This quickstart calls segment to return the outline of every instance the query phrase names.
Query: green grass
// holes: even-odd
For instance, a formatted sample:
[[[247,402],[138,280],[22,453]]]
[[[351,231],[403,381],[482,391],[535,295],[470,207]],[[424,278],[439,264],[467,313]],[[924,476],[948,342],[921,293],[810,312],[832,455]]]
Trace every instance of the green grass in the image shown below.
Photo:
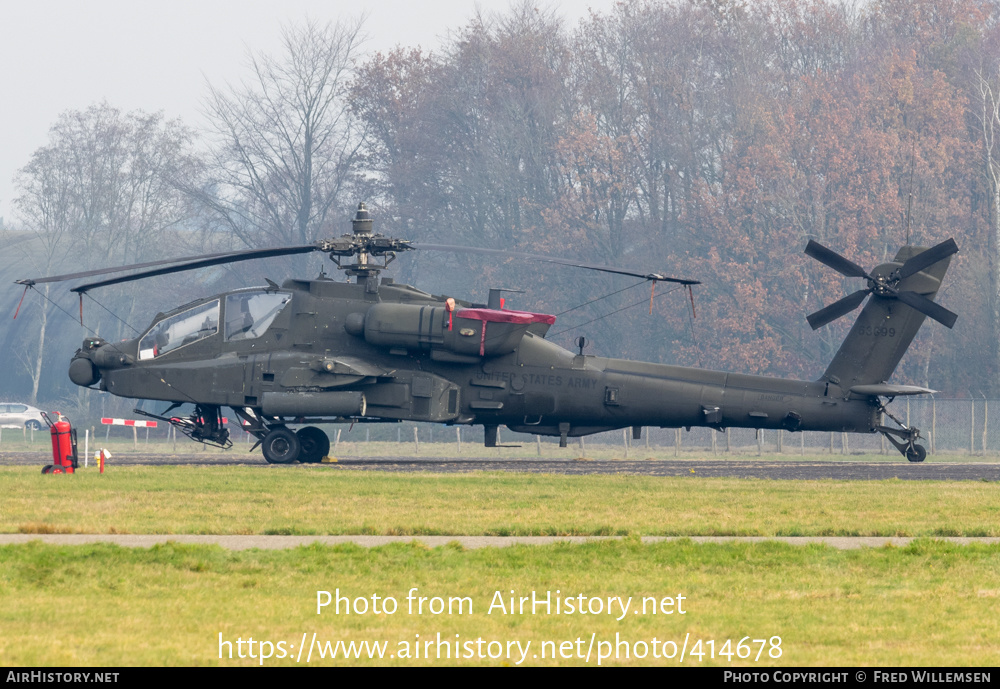
[[[598,641],[674,641],[679,644],[713,640],[718,651],[726,639],[781,637],[781,658],[769,659],[766,648],[758,663],[734,659],[732,665],[986,665],[999,664],[1000,546],[953,546],[943,542],[917,541],[908,547],[840,551],[820,546],[794,547],[778,543],[699,545],[686,541],[645,545],[628,538],[618,542],[463,550],[459,545],[430,549],[414,543],[375,548],[314,546],[282,551],[226,551],[217,547],[168,544],[143,550],[104,545],[61,547],[36,543],[0,548],[0,665],[215,665],[258,664],[257,659],[219,658],[219,636],[234,643],[240,638],[299,646],[303,633],[323,641],[388,641],[387,655],[398,651],[400,642],[435,639],[438,633],[447,640],[531,641],[528,664],[584,664],[583,659],[535,660],[543,641],[583,641],[584,653],[593,633]],[[633,596],[630,612],[620,621],[609,615],[486,614],[496,591],[507,597],[512,589],[520,596],[559,590],[561,596]],[[393,615],[316,613],[316,590],[337,590],[348,597],[394,596],[399,606]],[[423,597],[471,597],[473,614],[408,614],[406,594],[414,586]],[[682,593],[686,615],[634,614],[642,597],[674,597]],[[515,664],[503,659],[387,659],[381,661],[353,660],[336,664]],[[678,664],[652,658],[620,660],[616,664]],[[729,665],[726,659],[705,657],[701,664]],[[294,659],[274,659],[265,664],[294,664]],[[335,664],[315,656],[312,664]],[[689,653],[684,665],[700,663]]]
[[[110,467],[103,476],[91,468],[72,476],[42,476],[36,467],[0,467],[0,533],[288,534],[481,535],[860,536],[1000,536],[1000,484],[987,482],[883,481],[788,481],[628,476],[575,476],[502,473],[442,474],[345,471],[321,467],[184,467]]]
[[[779,659],[763,653],[758,663],[733,659],[732,665],[996,665],[1000,660],[1000,546],[962,546],[920,539],[907,547],[840,551],[820,546],[794,547],[772,542],[697,545],[688,541],[648,544],[630,536],[622,541],[466,550],[457,545],[430,549],[416,542],[375,548],[314,546],[281,551],[228,551],[217,547],[168,544],[147,549],[99,545],[64,547],[36,543],[0,548],[0,665],[257,665],[255,658],[219,658],[219,641],[262,640],[298,647],[304,633],[323,642],[388,642],[387,656],[415,640],[506,641],[531,642],[527,664],[585,664],[583,658],[534,658],[546,640],[586,652],[592,634],[597,642],[590,663],[607,641],[672,641],[707,652],[731,640],[781,637]],[[461,535],[864,535],[887,536],[1000,535],[1000,484],[983,482],[861,481],[797,481],[482,473],[456,475],[346,471],[326,467],[112,466],[102,476],[92,469],[70,476],[42,476],[36,466],[0,467],[0,532]],[[572,615],[486,614],[496,591],[507,597],[512,589],[519,595],[559,590],[561,596],[633,596],[635,609],[643,597],[685,596],[687,614]],[[317,589],[354,597],[393,596],[401,606],[395,615],[315,615]],[[408,615],[405,595],[415,586],[423,597],[471,597],[472,615]],[[506,659],[314,659],[312,664],[516,664]],[[674,665],[676,660],[630,657],[604,663]],[[689,656],[684,664],[731,664],[723,658]],[[294,664],[294,658],[271,658],[265,664]]]

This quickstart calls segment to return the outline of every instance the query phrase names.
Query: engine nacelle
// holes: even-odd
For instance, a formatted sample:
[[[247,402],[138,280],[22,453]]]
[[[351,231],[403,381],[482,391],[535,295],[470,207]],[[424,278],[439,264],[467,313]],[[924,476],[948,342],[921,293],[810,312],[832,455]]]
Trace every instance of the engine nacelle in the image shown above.
[[[363,337],[367,343],[377,346],[396,347],[411,350],[441,350],[461,355],[480,356],[497,356],[513,352],[529,328],[542,336],[555,321],[555,316],[529,312],[480,308],[462,308],[451,311],[445,306],[439,307],[422,305],[384,303],[371,306],[364,315],[351,314],[344,327],[349,333]]]

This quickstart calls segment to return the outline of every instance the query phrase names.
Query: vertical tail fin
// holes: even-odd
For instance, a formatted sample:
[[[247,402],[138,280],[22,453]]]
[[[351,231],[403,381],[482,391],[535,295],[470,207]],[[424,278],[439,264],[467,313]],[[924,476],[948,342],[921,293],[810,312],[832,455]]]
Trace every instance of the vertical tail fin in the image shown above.
[[[907,261],[925,252],[926,248],[907,245],[901,248],[893,261],[879,266],[872,271],[869,282],[873,293],[821,379],[838,384],[845,390],[857,385],[887,382],[924,321],[927,312],[950,327],[949,320],[953,323],[954,314],[934,305],[927,306],[925,300],[934,300],[950,262],[950,254],[934,263],[897,280],[902,267]],[[944,319],[936,315],[939,311],[946,314]],[[915,304],[916,308],[905,303],[904,299]]]

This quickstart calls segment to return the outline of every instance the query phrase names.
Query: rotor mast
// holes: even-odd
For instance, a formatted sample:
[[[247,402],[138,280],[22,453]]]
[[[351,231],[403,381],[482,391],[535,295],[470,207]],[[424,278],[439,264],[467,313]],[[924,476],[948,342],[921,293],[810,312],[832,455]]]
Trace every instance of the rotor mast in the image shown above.
[[[352,231],[355,237],[371,237],[373,233],[373,221],[365,206],[364,202],[360,202],[354,218],[352,220]],[[358,254],[358,269],[353,271],[348,269],[348,275],[356,275],[359,277],[367,277],[368,267],[368,254],[366,245],[362,245],[362,247]]]

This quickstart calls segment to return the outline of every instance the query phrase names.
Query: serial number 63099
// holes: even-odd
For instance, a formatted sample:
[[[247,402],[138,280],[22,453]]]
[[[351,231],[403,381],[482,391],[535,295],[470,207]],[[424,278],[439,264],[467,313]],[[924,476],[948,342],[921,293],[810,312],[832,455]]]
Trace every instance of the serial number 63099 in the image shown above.
[[[860,326],[860,334],[867,336],[882,337],[895,337],[895,328],[882,326],[883,327],[875,326]]]

